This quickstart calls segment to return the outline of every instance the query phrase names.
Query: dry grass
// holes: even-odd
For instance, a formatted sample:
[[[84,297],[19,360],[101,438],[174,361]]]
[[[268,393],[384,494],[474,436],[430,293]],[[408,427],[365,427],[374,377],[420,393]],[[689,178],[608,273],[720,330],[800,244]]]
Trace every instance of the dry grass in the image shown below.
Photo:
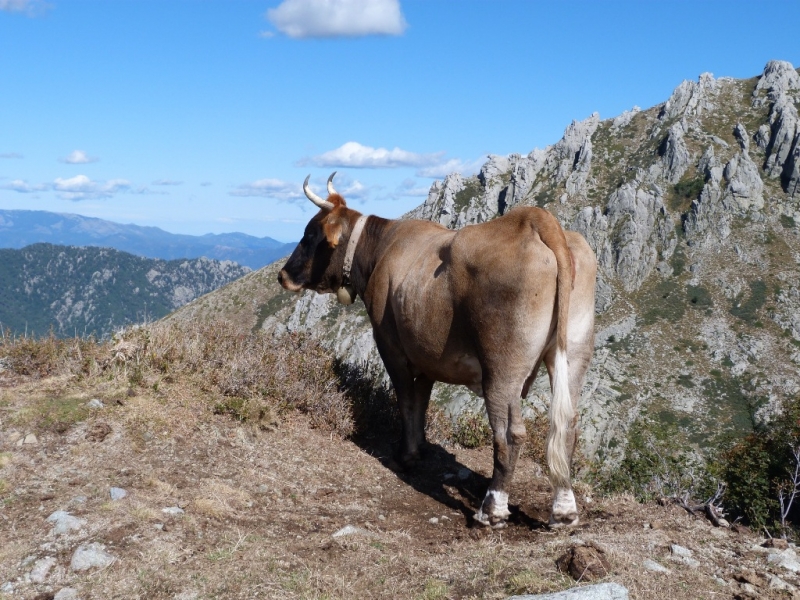
[[[764,555],[752,550],[755,537],[714,528],[674,506],[638,505],[630,497],[594,498],[588,485],[576,485],[583,523],[577,530],[552,532],[545,527],[552,492],[537,463],[542,451],[534,447],[520,459],[510,499],[514,512],[508,530],[471,529],[471,518],[485,491],[492,468],[492,449],[434,445],[415,472],[397,471],[391,461],[393,405],[387,390],[371,385],[359,371],[345,371],[311,340],[290,337],[271,346],[262,337],[227,334],[221,323],[131,331],[108,343],[80,347],[46,340],[35,362],[21,355],[32,342],[6,339],[0,347],[0,408],[0,584],[22,578],[33,568],[26,558],[56,557],[58,564],[45,584],[19,583],[13,597],[37,597],[70,585],[84,598],[329,598],[502,599],[512,594],[553,592],[576,585],[555,568],[555,559],[580,539],[604,545],[613,570],[608,579],[627,585],[633,598],[684,600],[734,596],[740,589],[733,577],[745,566],[800,584],[796,577],[767,564]],[[77,544],[99,541],[119,560],[106,569],[77,575],[67,568]],[[87,521],[82,531],[57,538],[49,533],[46,516],[62,508]],[[693,570],[669,563],[669,544],[677,542],[692,549],[702,566]],[[435,412],[429,416],[429,437],[435,441],[452,434],[448,419]],[[674,569],[670,577],[647,572],[641,565],[649,557]],[[34,446],[16,446],[17,435],[35,431],[40,441]],[[126,488],[128,497],[112,503],[108,491],[110,486]],[[361,534],[333,538],[344,525],[359,527]],[[542,422],[527,423],[531,439],[541,438]],[[96,411],[85,409],[86,401],[99,397],[106,406]],[[186,512],[173,517],[162,509],[177,506]],[[778,591],[763,589],[763,597],[781,597]],[[14,372],[9,356],[25,368]]]

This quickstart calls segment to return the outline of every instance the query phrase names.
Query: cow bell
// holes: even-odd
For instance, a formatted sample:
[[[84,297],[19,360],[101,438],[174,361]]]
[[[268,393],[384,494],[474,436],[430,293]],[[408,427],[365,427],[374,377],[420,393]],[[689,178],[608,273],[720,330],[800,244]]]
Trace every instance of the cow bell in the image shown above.
[[[350,284],[339,287],[336,293],[338,302],[344,305],[349,305],[354,303],[356,295],[354,288]]]

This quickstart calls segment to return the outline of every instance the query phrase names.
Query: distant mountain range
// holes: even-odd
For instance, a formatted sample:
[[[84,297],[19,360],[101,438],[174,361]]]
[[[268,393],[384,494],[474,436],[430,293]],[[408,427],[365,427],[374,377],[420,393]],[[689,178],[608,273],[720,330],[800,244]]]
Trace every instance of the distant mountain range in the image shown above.
[[[296,244],[280,242],[269,237],[259,238],[241,233],[211,234],[196,236],[169,233],[159,228],[118,223],[74,214],[24,210],[0,210],[0,248],[11,248],[18,249],[36,243],[45,243],[78,246],[92,246],[112,248],[140,256],[168,260],[205,257],[218,260],[230,260],[253,269],[258,269],[290,253]]]
[[[34,244],[21,249],[0,249],[0,325],[16,334],[47,335],[51,330],[56,336],[89,335],[104,337],[125,326],[158,319],[196,298],[247,274],[250,270],[231,261],[220,261],[202,258],[167,261],[136,256],[109,248],[58,246],[50,244]]]

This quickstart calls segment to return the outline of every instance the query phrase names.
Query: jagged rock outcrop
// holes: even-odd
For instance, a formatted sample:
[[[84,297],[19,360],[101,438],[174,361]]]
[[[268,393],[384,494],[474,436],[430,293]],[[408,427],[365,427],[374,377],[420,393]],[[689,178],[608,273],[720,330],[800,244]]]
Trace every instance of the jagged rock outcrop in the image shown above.
[[[600,121],[599,113],[594,112],[589,118],[582,121],[574,121],[570,124],[561,140],[553,146],[545,165],[554,171],[553,178],[556,183],[564,182],[567,194],[571,196],[577,196],[583,192],[583,187],[590,172],[592,159],[592,145],[591,138],[598,126]]]
[[[697,82],[685,80],[677,87],[664,105],[659,117],[664,121],[668,121],[684,115],[691,116],[698,116],[715,108],[714,100],[719,91],[720,81],[715,79],[711,73],[702,73]]]
[[[644,190],[634,182],[624,184],[610,196],[604,212],[597,208],[583,208],[572,224],[572,228],[585,236],[596,253],[601,274],[614,273],[626,291],[632,291],[639,288],[644,280],[649,276],[659,259],[668,259],[673,253],[676,243],[673,231],[674,227],[663,204],[661,191],[656,185]]]
[[[673,125],[669,128],[667,137],[662,146],[662,154],[663,176],[666,181],[673,184],[678,183],[690,165],[691,157],[688,149],[684,140],[684,123],[680,122]]]
[[[791,63],[787,61],[774,60],[768,62],[753,91],[753,106],[762,106],[769,102],[776,102],[781,95],[792,96],[793,92],[800,94],[800,76]],[[800,101],[800,95],[793,99],[794,102]]]

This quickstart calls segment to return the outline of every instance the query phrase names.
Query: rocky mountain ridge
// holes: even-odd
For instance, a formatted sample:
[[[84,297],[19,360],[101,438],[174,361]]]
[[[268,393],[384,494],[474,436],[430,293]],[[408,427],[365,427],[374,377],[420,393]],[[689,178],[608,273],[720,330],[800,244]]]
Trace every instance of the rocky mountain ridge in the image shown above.
[[[218,261],[205,258],[169,261],[143,258],[108,248],[57,246],[49,244],[35,244],[19,250],[0,249],[0,325],[17,334],[47,335],[51,330],[56,336],[93,335],[104,337],[125,326],[158,319],[202,295],[212,291],[248,273],[250,269],[229,261]]]
[[[683,81],[665,103],[644,110],[637,107],[605,121],[596,114],[570,124],[557,144],[522,155],[490,156],[476,177],[454,173],[433,185],[425,202],[407,215],[456,228],[487,221],[519,205],[539,205],[553,212],[567,228],[582,232],[598,256],[596,352],[586,383],[581,407],[584,451],[599,460],[620,455],[630,425],[643,417],[677,425],[702,452],[722,436],[747,433],[785,400],[800,393],[800,275],[800,185],[800,129],[797,112],[800,101],[800,75],[788,61],[770,61],[760,76],[743,80],[702,74],[697,81]],[[236,314],[243,327],[272,331],[313,331],[323,336],[337,355],[382,373],[362,303],[345,310],[331,297],[307,293],[298,298],[282,291],[274,281],[274,266],[247,276],[225,293],[208,296],[180,310],[175,318],[190,318],[231,305],[231,293],[253,306]],[[437,385],[434,397],[454,414],[480,409],[481,401],[462,389]],[[550,400],[545,379],[541,376],[524,403],[525,411],[543,411]]]

